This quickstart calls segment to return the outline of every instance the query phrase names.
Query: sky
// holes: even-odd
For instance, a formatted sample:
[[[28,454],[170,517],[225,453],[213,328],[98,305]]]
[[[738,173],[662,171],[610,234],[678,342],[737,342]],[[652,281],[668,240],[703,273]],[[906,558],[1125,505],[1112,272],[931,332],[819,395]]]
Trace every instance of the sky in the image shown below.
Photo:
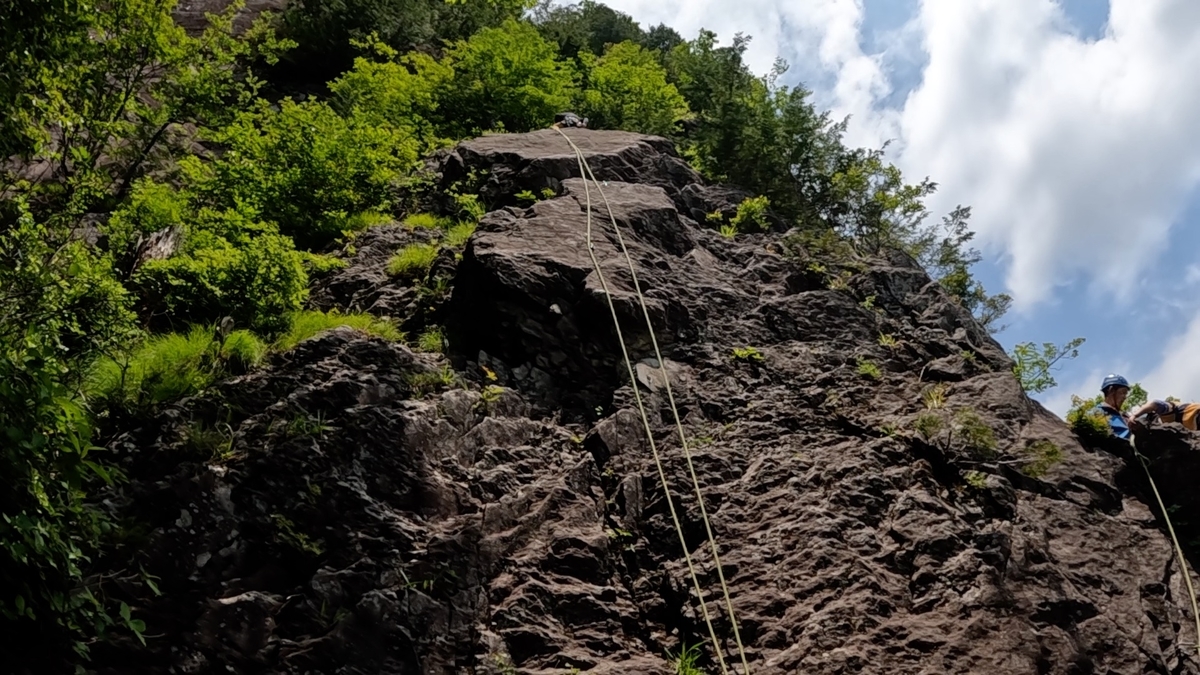
[[[1200,169],[1200,91],[1193,74],[1200,71],[1200,2],[1193,0],[621,0],[603,0],[609,6],[630,15],[646,28],[664,22],[689,39],[707,27],[727,45],[737,32],[752,36],[746,59],[754,71],[764,75],[778,56],[790,63],[781,83],[812,90],[814,102],[838,119],[849,116],[848,144],[877,148],[888,140],[888,156],[913,183],[926,176],[940,186],[928,203],[937,219],[959,204],[972,207],[971,225],[984,258],[974,272],[991,292],[1010,292],[1015,302],[997,339],[1008,351],[1018,342],[1064,342],[1078,336],[1086,338],[1079,357],[1054,374],[1060,386],[1035,397],[1064,415],[1072,393],[1093,396],[1106,373],[1118,372],[1146,387],[1151,397],[1200,401]]]

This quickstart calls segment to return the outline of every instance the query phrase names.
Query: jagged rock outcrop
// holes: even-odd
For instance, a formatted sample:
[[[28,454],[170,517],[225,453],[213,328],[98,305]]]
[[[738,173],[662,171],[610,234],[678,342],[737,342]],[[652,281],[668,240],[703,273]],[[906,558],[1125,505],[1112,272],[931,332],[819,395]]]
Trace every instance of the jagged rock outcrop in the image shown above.
[[[584,185],[561,137],[551,131],[478,139],[443,157],[444,183],[462,182],[473,169],[493,210],[484,219],[455,269],[450,299],[422,316],[447,324],[448,360],[339,328],[111,441],[132,481],[110,497],[111,507],[130,521],[130,543],[106,561],[112,569],[143,570],[158,577],[159,597],[133,573],[114,588],[148,624],[145,648],[131,640],[96,649],[96,672],[109,673],[672,673],[671,653],[708,637],[630,389],[641,387],[669,483],[727,659],[736,658],[691,484],[630,276],[598,194],[592,194],[594,242],[640,377],[628,382],[604,295],[587,251]],[[1126,456],[1081,446],[1060,420],[1023,395],[1002,349],[914,263],[901,254],[812,265],[800,239],[768,234],[724,238],[693,217],[722,209],[732,191],[703,185],[662,139],[613,132],[570,130],[593,164],[635,263],[681,413],[753,673],[1199,673],[1181,572]],[[321,283],[314,297],[321,306],[354,306],[393,315],[411,308],[411,287],[383,274],[388,249],[416,236],[396,227],[366,234],[348,268]],[[514,191],[546,188],[558,195],[523,209],[508,198]],[[434,387],[436,374],[452,362],[465,386]],[[703,666],[718,673],[705,646]]]

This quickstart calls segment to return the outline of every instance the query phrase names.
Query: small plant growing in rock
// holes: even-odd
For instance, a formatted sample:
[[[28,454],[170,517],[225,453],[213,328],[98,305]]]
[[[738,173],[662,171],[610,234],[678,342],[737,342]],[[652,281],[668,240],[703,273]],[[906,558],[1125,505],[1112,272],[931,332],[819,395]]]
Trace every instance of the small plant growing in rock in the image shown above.
[[[720,225],[719,232],[721,236],[732,240],[738,232],[737,227],[731,224]]]
[[[288,424],[286,431],[287,435],[293,437],[319,437],[334,428],[325,421],[323,412],[318,412],[315,418],[302,413],[293,418]]]
[[[977,362],[977,357],[975,352],[970,350],[962,350],[959,355],[967,362],[973,364]]]
[[[938,410],[944,408],[946,399],[946,392],[947,388],[945,384],[939,383],[931,387],[922,394],[922,402],[927,410]]]
[[[878,365],[872,361],[859,357],[857,361],[856,371],[858,375],[874,379],[879,379],[882,375],[881,371]]]
[[[681,647],[680,652],[675,655],[671,655],[668,651],[668,657],[673,661],[675,669],[675,675],[705,675],[697,664],[701,655],[698,645],[688,646],[685,642]]]
[[[444,366],[440,370],[432,372],[424,372],[411,374],[408,378],[409,384],[419,396],[439,389],[453,387],[457,382],[457,376],[450,366]]]
[[[553,188],[549,187],[545,187],[539,192],[543,200],[548,200],[557,197],[557,192]]]
[[[485,215],[486,209],[476,194],[454,194],[453,198],[461,216],[467,219],[477,222]]]
[[[392,276],[404,278],[415,278],[424,276],[428,271],[437,255],[438,247],[436,243],[426,244],[414,243],[404,247],[389,260],[387,267],[387,273]]]
[[[832,290],[841,291],[847,290],[849,287],[849,281],[854,274],[846,269],[830,280],[828,287]]]
[[[956,413],[954,418],[956,430],[966,450],[977,456],[990,457],[994,455],[997,447],[994,432],[975,411],[968,409],[961,409]]]
[[[986,481],[987,475],[981,471],[971,470],[965,473],[964,477],[967,484],[975,488],[980,489],[986,488]]]
[[[293,522],[281,514],[272,514],[271,519],[276,526],[279,539],[300,551],[309,553],[314,556],[319,556],[324,552],[323,543],[319,540],[314,540],[306,534],[297,530]]]
[[[1072,431],[1085,443],[1097,443],[1109,437],[1110,433],[1110,428],[1106,417],[1096,409],[1096,399],[1083,399],[1077,396],[1072,396],[1072,408],[1067,412],[1066,420]]]
[[[213,428],[209,428],[199,422],[193,422],[184,433],[184,442],[186,450],[191,454],[220,462],[232,458],[233,434],[232,428],[227,424],[220,424]]]
[[[434,214],[426,213],[418,213],[407,216],[402,223],[410,229],[445,229],[449,224],[448,219]]]
[[[504,388],[496,385],[487,385],[481,391],[481,401],[489,408],[497,403],[500,399],[504,391]]]
[[[868,295],[863,301],[859,303],[861,307],[869,311],[875,310],[876,295]]]
[[[925,441],[930,442],[939,435],[946,425],[940,415],[928,412],[922,414],[914,421],[913,426],[914,429]]]
[[[474,222],[467,221],[454,225],[447,230],[445,243],[448,246],[455,249],[463,247],[474,233],[477,227]]]
[[[523,190],[513,195],[517,200],[528,204],[532,204],[538,202],[538,196],[530,190]]]
[[[883,347],[891,349],[897,347],[898,342],[893,335],[885,333],[881,333],[878,340],[878,344]]]
[[[765,231],[770,227],[767,218],[767,210],[770,204],[769,198],[763,196],[759,196],[745,199],[738,205],[736,213],[730,220],[730,224],[739,232]]]
[[[1031,456],[1032,461],[1023,467],[1022,471],[1025,475],[1035,478],[1043,476],[1053,466],[1062,461],[1063,453],[1060,447],[1048,440],[1040,440],[1026,447],[1026,453]]]
[[[433,353],[441,353],[443,348],[444,340],[444,335],[440,326],[432,326],[425,331],[419,336],[417,344],[418,349],[424,352]]]
[[[880,433],[889,438],[893,438],[899,435],[900,429],[893,423],[886,423],[879,426],[878,429]]]
[[[764,358],[760,351],[753,347],[741,347],[732,349],[733,357],[736,360],[748,362],[762,362]]]

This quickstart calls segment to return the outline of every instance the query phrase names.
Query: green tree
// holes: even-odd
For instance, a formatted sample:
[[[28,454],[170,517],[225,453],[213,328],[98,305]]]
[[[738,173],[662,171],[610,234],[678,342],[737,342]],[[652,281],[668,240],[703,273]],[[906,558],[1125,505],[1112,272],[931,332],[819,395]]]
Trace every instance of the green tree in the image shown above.
[[[275,40],[264,19],[241,37],[233,36],[232,19],[242,3],[235,2],[197,38],[190,37],[172,19],[173,0],[115,0],[101,4],[93,1],[69,3],[78,13],[68,24],[74,29],[60,36],[66,46],[56,52],[59,58],[44,61],[15,88],[39,92],[26,98],[19,120],[25,139],[23,160],[41,166],[37,191],[30,194],[30,204],[36,213],[54,213],[56,218],[76,219],[88,211],[108,210],[121,201],[148,161],[164,158],[168,147],[188,141],[183,124],[202,125],[226,118],[232,108],[251,99],[259,84],[247,68],[254,58],[272,59],[286,45]]]
[[[555,46],[545,41],[530,24],[509,20],[497,28],[484,29],[467,40],[458,42],[449,48],[444,63],[453,70],[452,78],[442,84],[437,95],[445,135],[460,138],[500,129],[510,132],[523,132],[547,126],[555,114],[569,107],[575,92],[574,71],[570,64],[558,59]]]
[[[586,74],[580,105],[581,112],[589,118],[591,127],[620,129],[652,134],[666,135],[672,132],[676,122],[688,114],[687,104],[674,85],[667,82],[665,71],[653,54],[631,42],[622,42],[609,47],[602,57],[598,58],[587,52],[582,53],[580,59]]]
[[[1086,340],[1079,336],[1061,345],[1049,342],[1043,343],[1040,347],[1031,342],[1017,344],[1011,353],[1014,363],[1013,370],[1025,391],[1030,394],[1041,393],[1058,385],[1051,373],[1060,368],[1063,361],[1076,358],[1079,353],[1079,348]]]
[[[524,0],[299,0],[289,3],[282,17],[282,32],[299,46],[288,54],[278,75],[287,80],[321,83],[348,69],[356,54],[353,42],[366,40],[373,35],[393,49],[403,53],[418,47],[436,47],[446,42],[466,39],[483,28],[498,26],[506,20],[516,19],[533,4]]]
[[[354,226],[353,216],[365,211],[386,210],[391,204],[396,183],[417,164],[419,145],[410,130],[375,124],[373,119],[338,115],[328,104],[315,100],[298,103],[285,99],[276,109],[264,102],[238,115],[233,123],[206,135],[228,149],[218,159],[208,162],[192,156],[181,162],[186,183],[194,191],[196,204],[221,209],[234,209],[278,226],[280,233],[292,237],[301,248],[321,248]]]
[[[579,3],[564,5],[555,4],[550,0],[541,0],[533,11],[532,20],[544,37],[556,43],[563,57],[574,58],[583,52],[594,54],[603,54],[609,46],[625,42],[639,43],[647,37],[638,24],[630,16],[612,9],[603,4],[588,0]]]

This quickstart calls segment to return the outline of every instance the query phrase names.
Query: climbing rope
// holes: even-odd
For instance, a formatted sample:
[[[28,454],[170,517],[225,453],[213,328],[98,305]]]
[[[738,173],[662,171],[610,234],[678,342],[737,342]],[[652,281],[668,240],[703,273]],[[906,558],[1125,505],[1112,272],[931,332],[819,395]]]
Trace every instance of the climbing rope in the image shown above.
[[[592,236],[592,214],[589,179],[594,183],[607,211],[620,248],[630,271],[635,294],[641,307],[683,451],[692,481],[733,632],[744,674],[749,675],[749,668],[727,584],[723,572],[717,547],[688,443],[670,385],[670,377],[660,350],[633,262],[603,190],[578,146],[559,128],[553,127],[571,146],[576,156],[584,186],[586,214],[586,240],[588,252],[606,297],[629,376],[635,400],[665,494],[667,503],[701,607],[701,611],[713,643],[714,650],[723,675],[729,672],[720,648],[699,581],[671,495],[662,461],[654,441],[648,416],[641,397],[632,363],[624,341],[613,299],[595,251]]]
[[[1196,631],[1196,644],[1197,658],[1200,659],[1200,604],[1197,600],[1197,596],[1192,583],[1183,551],[1175,532],[1167,510],[1150,472],[1148,459],[1138,451],[1135,437],[1131,437],[1131,444],[1135,454],[1144,470],[1162,514],[1174,546],[1175,551],[1191,602]]]

